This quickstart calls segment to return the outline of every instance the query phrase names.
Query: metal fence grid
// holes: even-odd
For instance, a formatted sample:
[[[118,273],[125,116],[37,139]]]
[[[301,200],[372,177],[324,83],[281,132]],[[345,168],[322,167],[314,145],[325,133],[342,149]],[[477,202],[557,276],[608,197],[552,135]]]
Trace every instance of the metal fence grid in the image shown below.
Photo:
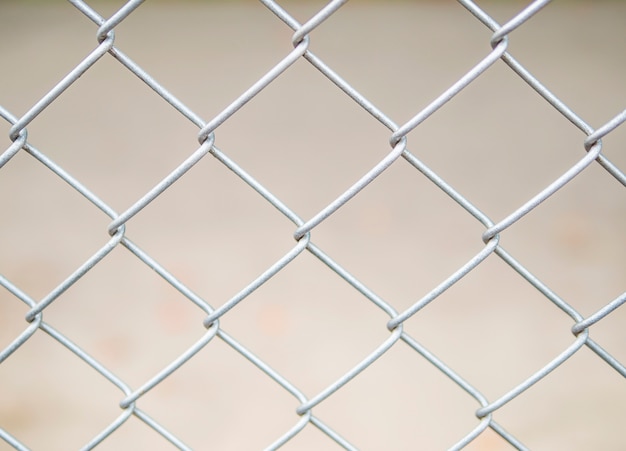
[[[553,7],[548,1],[533,1],[499,24],[489,11],[497,8],[492,3],[482,7],[471,1],[459,0],[459,4],[447,6],[454,14],[464,14],[480,25],[487,46],[473,63],[471,69],[460,75],[443,90],[430,93],[431,101],[424,107],[408,104],[403,106],[411,111],[410,119],[399,123],[356,88],[356,83],[346,76],[345,79],[337,65],[326,62],[324,54],[312,51],[317,32],[321,35],[327,22],[344,13],[350,14],[346,1],[332,1],[325,5],[306,4],[313,11],[305,21],[299,22],[291,12],[302,6],[261,0],[262,6],[274,15],[271,20],[290,30],[291,50],[284,52],[278,63],[271,62],[271,68],[215,115],[202,114],[169,91],[168,84],[135,60],[141,60],[142,54],[128,54],[124,51],[124,41],[116,39],[116,29],[141,15],[143,1],[128,1],[107,18],[97,11],[111,4],[89,4],[78,0],[69,1],[73,8],[63,9],[63,15],[85,16],[96,33],[95,46],[69,72],[63,73],[61,81],[37,100],[25,113],[0,106],[0,114],[7,123],[8,145],[0,155],[0,181],[6,210],[10,210],[8,202],[25,182],[13,168],[26,164],[46,171],[36,173],[34,177],[49,178],[51,173],[72,188],[62,192],[69,197],[78,193],[89,202],[89,211],[99,218],[103,212],[108,218],[107,239],[100,238],[98,249],[47,288],[33,288],[33,281],[51,277],[38,269],[36,259],[28,263],[26,280],[15,275],[15,262],[2,259],[0,282],[4,289],[0,298],[0,403],[7,409],[0,418],[0,443],[16,449],[29,449],[34,443],[46,443],[46,426],[59,428],[54,416],[63,417],[59,405],[72,403],[70,396],[89,398],[93,392],[102,392],[109,403],[121,410],[104,423],[98,423],[113,411],[95,415],[95,422],[101,425],[85,444],[63,443],[63,449],[82,446],[81,449],[91,449],[99,445],[113,449],[131,445],[116,439],[130,423],[143,423],[160,446],[171,444],[180,449],[237,449],[238,437],[249,433],[239,423],[212,429],[193,446],[180,425],[172,428],[167,420],[158,419],[166,416],[151,403],[151,396],[189,368],[195,368],[201,379],[190,388],[192,395],[202,399],[203,393],[229,390],[229,397],[241,390],[248,398],[233,416],[227,416],[228,406],[216,402],[197,406],[197,409],[178,409],[175,398],[165,407],[184,420],[210,429],[221,418],[245,417],[245,409],[254,409],[254,423],[260,423],[273,436],[273,442],[257,443],[253,447],[270,449],[292,446],[305,450],[312,429],[319,432],[314,449],[335,444],[346,449],[369,448],[363,438],[371,434],[360,424],[362,432],[356,436],[346,419],[364,412],[377,419],[370,427],[379,430],[391,448],[421,449],[429,446],[428,431],[421,430],[415,420],[421,418],[415,411],[425,412],[442,423],[443,433],[435,428],[430,431],[442,439],[436,445],[453,449],[478,446],[478,449],[507,449],[511,447],[523,450],[532,445],[526,444],[527,435],[534,435],[518,428],[513,420],[511,429],[506,421],[506,409],[528,396],[536,387],[543,385],[555,390],[554,385],[564,383],[557,373],[571,361],[587,356],[577,371],[588,367],[607,369],[610,375],[602,374],[616,382],[609,384],[616,403],[623,398],[626,376],[622,350],[592,337],[592,332],[612,318],[619,318],[620,307],[626,302],[626,292],[608,298],[603,288],[608,277],[613,285],[624,289],[624,265],[596,273],[577,274],[566,267],[550,269],[565,274],[564,279],[575,285],[578,277],[589,277],[599,298],[582,308],[576,301],[561,297],[559,291],[535,274],[535,268],[523,263],[519,255],[528,255],[522,250],[507,253],[505,238],[514,235],[514,226],[533,216],[541,216],[551,207],[543,205],[559,198],[561,192],[584,174],[594,170],[613,193],[592,192],[588,195],[599,203],[608,198],[621,196],[622,209],[617,214],[622,216],[626,176],[619,162],[623,158],[623,134],[620,142],[616,137],[617,158],[607,156],[610,139],[620,133],[626,111],[604,111],[605,121],[594,128],[555,94],[559,90],[530,73],[521,57],[518,61],[511,44],[518,31]],[[575,160],[534,194],[512,204],[509,198],[499,206],[507,213],[501,217],[482,210],[472,201],[472,196],[456,188],[434,165],[429,165],[422,158],[424,142],[419,132],[435,121],[438,113],[493,71],[505,69],[528,88],[527,96],[547,103],[567,127],[577,133],[579,148],[567,149]],[[157,99],[158,107],[146,103],[138,109],[159,108],[165,105],[195,128],[192,132],[199,143],[192,150],[186,141],[175,151],[166,150],[171,161],[177,161],[171,171],[138,196],[130,197],[128,193],[139,192],[137,187],[125,190],[119,198],[129,207],[114,209],[108,193],[91,189],[92,181],[82,178],[71,163],[59,163],[45,141],[40,143],[37,121],[44,121],[46,114],[55,115],[55,105],[63,101],[63,94],[80,84],[80,77],[115,61],[115,71],[126,71],[151,88],[150,101]],[[311,214],[300,212],[313,209],[304,202],[287,202],[277,193],[272,181],[280,176],[291,177],[294,184],[315,166],[302,166],[301,174],[291,168],[282,174],[280,161],[267,166],[272,167],[268,175],[258,171],[254,164],[238,164],[236,145],[222,147],[219,132],[238,127],[236,120],[257,97],[272,96],[280,91],[280,78],[305,67],[323,75],[324,85],[332,86],[334,96],[349,100],[355,114],[372,128],[385,129],[387,142],[368,142],[374,154],[354,162],[359,171],[365,168],[355,180],[351,180],[353,170],[334,174],[343,186],[348,186]],[[489,284],[490,265],[502,263],[520,284],[511,287],[510,290],[521,290],[528,303],[540,303],[550,322],[557,311],[559,321],[544,327],[549,332],[538,332],[542,326],[528,320],[521,308],[500,320],[510,328],[513,323],[523,335],[515,338],[521,348],[509,349],[502,362],[484,370],[499,382],[496,393],[475,372],[465,370],[439,356],[444,349],[424,344],[429,340],[420,334],[429,327],[446,331],[444,335],[456,337],[451,347],[461,347],[463,340],[471,340],[472,324],[461,331],[443,317],[440,324],[432,325],[428,312],[437,306],[454,303],[452,297],[466,301],[464,308],[458,305],[445,315],[462,315],[465,309],[494,308],[498,312],[512,307],[500,298],[488,307],[466,298],[472,289],[463,283],[484,268]],[[240,278],[234,277],[238,285],[234,295],[224,297],[219,290],[228,291],[234,284],[232,280],[224,280],[225,288],[214,288],[222,281],[211,279],[211,289],[207,289],[203,281],[185,275],[186,269],[199,263],[178,246],[180,267],[171,267],[141,244],[168,239],[168,234],[185,233],[185,226],[177,221],[179,215],[183,218],[184,207],[151,229],[152,232],[132,232],[141,229],[141,217],[150,218],[149,209],[190,178],[197,165],[205,164],[204,171],[228,168],[230,176],[229,186],[212,186],[212,193],[197,193],[198,198],[224,196],[222,213],[233,216],[227,226],[240,241],[237,249],[221,245],[219,233],[207,232],[212,235],[210,247],[201,252],[217,255],[215,265],[248,276],[247,266],[258,269],[258,261],[264,261],[262,271],[242,285]],[[398,187],[394,196],[407,196],[415,201],[403,204],[406,210],[429,209],[425,193],[436,188],[436,201],[447,204],[459,217],[440,226],[455,236],[446,236],[443,242],[410,251],[417,256],[412,264],[406,263],[396,269],[384,254],[369,256],[371,244],[359,241],[358,225],[348,226],[334,238],[324,233],[324,225],[357,203],[392,171],[404,171],[421,184],[422,192],[402,193],[417,187]],[[316,313],[316,303],[304,307],[311,328],[306,330],[306,346],[301,343],[293,345],[298,359],[290,364],[306,369],[298,373],[264,353],[263,344],[255,343],[240,330],[250,326],[233,324],[233,332],[228,332],[228,319],[247,305],[259,302],[260,293],[273,296],[266,286],[293,270],[305,273],[303,287],[279,286],[279,289],[289,291],[290,302],[297,303],[302,292],[326,285],[330,273],[329,292],[321,288],[320,294],[331,298],[335,315],[327,311]],[[430,272],[426,266],[434,254],[457,247],[459,236],[470,234],[473,240],[482,239],[480,247],[468,254],[459,247],[458,254],[463,255],[462,262],[439,281],[426,283],[419,279],[409,300],[379,294],[372,288],[377,282],[358,276],[337,255],[343,255],[333,247],[340,248],[353,239],[356,247],[368,248],[357,259],[382,261],[386,269],[376,270],[383,278],[419,278],[418,272]],[[108,263],[130,256],[159,275],[175,301],[161,312],[162,323],[144,325],[145,308],[158,309],[156,304],[141,304],[139,300],[123,299],[124,312],[106,312],[107,301],[91,302],[104,287],[97,284],[136,286],[147,300],[155,297],[153,280],[145,285],[142,278],[127,280],[118,274],[114,280],[95,277]],[[131,328],[141,336],[145,327],[145,349],[123,349],[125,344],[104,352],[84,337],[94,332],[94,328],[112,330],[122,336],[124,327]],[[179,353],[173,359],[171,349],[164,346],[162,354],[151,334],[168,336],[167,326],[177,329],[177,310],[193,307],[193,336],[197,338],[176,344]],[[315,354],[315,344],[327,333],[362,342],[367,349],[364,353],[342,358],[338,366],[330,362],[337,356],[330,355],[328,348],[318,361],[310,355]],[[69,387],[49,411],[37,412],[36,404],[27,409],[20,398],[35,390],[47,374]],[[286,353],[285,343],[289,344],[293,338],[279,331],[284,328],[284,309],[268,306],[262,313],[267,334]],[[535,361],[531,372],[516,372],[514,382],[498,373],[509,374],[503,366],[514,366],[516,352],[543,354],[538,345],[551,356],[540,364]],[[273,235],[254,235],[265,214],[277,221],[276,229],[295,240],[280,256],[274,250],[269,257],[261,255],[267,249],[280,249],[283,242],[278,243]],[[412,385],[428,390],[449,390],[464,399],[452,413],[444,400],[439,407],[437,398],[448,394],[433,393],[432,404],[411,398]],[[340,168],[341,152],[356,140],[351,136],[337,143],[318,135],[320,142],[315,145],[331,149],[331,156],[320,165],[332,169],[334,166]],[[68,219],[59,206],[49,205],[38,224],[20,223],[20,213],[12,215],[37,243],[38,230],[56,215]],[[92,233],[92,225],[63,223],[70,229],[71,238],[59,237],[63,242],[56,251],[72,253],[81,233]],[[62,316],[53,314],[62,303],[90,317],[85,330],[77,334],[78,317],[64,323]],[[623,261],[623,229],[593,230],[593,233],[612,233],[609,239],[616,261]],[[625,412],[619,406],[604,406],[603,411],[585,411],[579,414],[589,417],[581,421],[582,426],[591,423],[591,417],[606,415],[615,418],[618,425]],[[15,243],[8,230],[9,215],[3,217],[6,255],[12,255],[29,247],[18,239]],[[115,355],[136,352],[131,360],[141,368],[136,373],[114,370]],[[376,204],[362,218],[368,228],[385,221],[384,200]],[[571,414],[568,410],[576,407],[533,405],[528,409],[538,416],[543,407],[554,414],[549,421],[558,430],[557,417]],[[97,145],[98,134],[109,133],[117,125],[107,123],[91,123],[86,147]],[[384,390],[397,384],[396,396],[408,395],[392,407],[398,411],[385,410],[376,398],[385,398]],[[375,373],[374,387],[380,387],[382,392],[354,394],[349,388]],[[404,429],[420,429],[418,435],[410,436],[409,442],[392,441],[395,429],[392,423],[402,423]],[[220,71],[226,61],[216,57],[212,49],[207,49],[207,55],[195,55],[194,58],[205,59],[210,71]],[[85,388],[70,374],[77,364],[98,381]],[[53,366],[36,366],[45,357],[41,353],[55,355],[59,348],[71,351]],[[6,375],[13,360],[24,380],[23,386],[6,384]],[[263,201],[249,211],[240,210],[236,196],[253,196]],[[625,444],[621,431],[614,431],[605,416],[601,422],[608,427],[601,434],[616,437],[611,443]],[[420,365],[416,380],[399,378],[402,366]],[[119,177],[114,168],[98,168],[105,182],[113,186]],[[35,437],[6,418],[22,415],[21,422],[38,427]],[[285,426],[284,417],[278,420],[267,397],[277,396],[276,404],[292,420]],[[352,327],[364,320],[367,328],[373,327],[372,336],[366,339],[353,332]],[[284,142],[276,141],[283,159],[305,157],[297,155],[298,148],[284,148]],[[211,376],[222,371],[235,387],[215,383]],[[406,232],[407,247],[411,242],[411,222],[403,223],[401,218],[397,227]],[[451,426],[455,415],[471,418],[464,423],[465,431]],[[482,336],[478,329],[475,335],[484,341],[506,340],[505,330],[501,336]],[[225,356],[242,356],[232,368],[223,368]],[[102,86],[102,91],[116,100],[116,88],[114,84]],[[213,101],[190,94],[186,96],[197,106]],[[400,359],[394,370],[385,374],[386,359]],[[322,269],[323,276],[308,277],[309,264]],[[373,70],[375,48],[371,60],[358,67],[360,71]],[[21,37],[15,39],[28,39],[28,24],[19,24]],[[567,391],[568,400],[581,396],[581,388]],[[348,408],[341,420],[334,421],[334,410]],[[315,88],[302,85],[303,102],[310,100],[308,92]],[[345,404],[333,404],[333,400],[350,392]],[[548,161],[550,149],[534,142]],[[167,166],[171,162],[144,161],[139,164]],[[58,133],[73,134],[72,124],[66,124]],[[406,55],[430,65],[426,55]],[[160,368],[147,375],[146,368],[159,361]],[[430,377],[446,381],[429,389]],[[150,123],[149,110],[139,113],[140,119]],[[117,143],[127,154],[124,158],[133,159],[124,142]],[[20,71],[4,58],[5,70]],[[450,133],[459,132],[461,124],[449,124]],[[468,358],[480,366],[480,352]],[[263,162],[265,150],[258,148],[256,158]],[[263,59],[263,54],[251,50],[249,57]],[[527,176],[529,185],[538,186],[533,174]],[[69,431],[79,437],[91,429]],[[625,90],[613,93],[623,103]],[[236,31],[222,39],[236,41]],[[164,48],[162,58],[176,57]],[[331,119],[340,129],[343,117]],[[494,186],[491,191],[507,190],[507,186]],[[582,381],[597,373],[579,374]],[[624,335],[606,343],[624,342]],[[539,258],[551,258],[541,253],[542,249],[533,249],[531,252],[539,251]],[[239,190],[234,198],[228,197],[229,190]],[[186,249],[192,255],[199,242]],[[189,204],[189,209],[202,208],[202,204]],[[571,241],[574,248],[580,244],[576,236]],[[202,361],[208,365],[199,371],[197,365]],[[448,157],[450,166],[460,157]],[[594,191],[594,186],[584,186],[585,192]],[[294,198],[302,194],[293,186]],[[85,205],[75,195],[71,201]],[[336,335],[330,330],[336,326],[341,332]],[[180,199],[166,205],[175,208]],[[245,371],[245,382],[239,380],[241,372]],[[324,111],[322,115],[334,116],[332,111]],[[464,221],[472,222],[474,228],[465,226]],[[511,122],[504,114],[501,123]],[[284,394],[293,398],[283,403]],[[90,278],[99,282],[88,286]],[[289,376],[302,375],[301,381]],[[210,28],[211,17],[204,18]],[[74,366],[63,367],[71,360]],[[438,416],[437,408],[446,411]],[[273,43],[277,35],[267,38]],[[101,227],[94,232],[102,236]],[[614,324],[615,331],[624,328]],[[303,106],[303,122],[307,121]],[[317,133],[305,134],[309,139]],[[450,261],[459,261],[457,254]],[[539,272],[546,273],[539,263]],[[429,318],[420,324],[420,317]],[[225,435],[217,442],[215,436]],[[488,167],[493,162],[480,163]],[[38,185],[33,181],[27,181],[32,186]],[[242,133],[252,133],[255,131],[243,130]],[[565,228],[558,232],[567,235]],[[485,311],[477,315],[487,317]],[[42,340],[43,335],[53,340]]]

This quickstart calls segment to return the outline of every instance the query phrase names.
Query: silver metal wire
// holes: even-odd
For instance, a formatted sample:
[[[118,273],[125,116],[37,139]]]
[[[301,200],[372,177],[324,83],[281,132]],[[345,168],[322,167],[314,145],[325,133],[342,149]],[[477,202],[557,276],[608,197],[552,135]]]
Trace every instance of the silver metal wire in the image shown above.
[[[119,390],[120,415],[83,446],[84,450],[92,449],[112,436],[131,418],[138,419],[177,449],[190,449],[184,438],[177,436],[138,407],[144,397],[170,376],[197,356],[198,352],[220,340],[272,380],[295,400],[293,425],[272,443],[261,445],[269,449],[278,449],[311,425],[344,449],[357,449],[349,439],[313,412],[352,380],[367,372],[374,362],[402,342],[477,402],[475,425],[463,435],[453,438],[450,449],[460,449],[470,444],[489,428],[515,449],[526,449],[523,436],[514,436],[495,420],[494,413],[537,384],[583,349],[588,349],[622,377],[626,377],[626,366],[589,337],[591,329],[626,304],[626,292],[606,302],[592,314],[584,315],[563,300],[502,247],[501,238],[514,223],[536,211],[540,205],[596,163],[621,185],[626,186],[626,173],[604,155],[602,140],[626,123],[626,110],[619,112],[595,129],[580,117],[509,53],[510,37],[549,5],[547,0],[533,1],[502,26],[473,1],[459,0],[460,5],[494,33],[485,42],[492,47],[475,65],[404,123],[399,125],[310,50],[315,31],[345,4],[347,0],[333,0],[302,24],[276,1],[261,0],[262,4],[294,32],[290,41],[293,49],[218,114],[205,120],[181,101],[116,46],[114,30],[133,14],[141,14],[141,1],[130,0],[109,18],[103,17],[85,1],[69,0],[72,5],[94,23],[95,48],[25,113],[19,114],[0,105],[0,117],[10,124],[7,147],[0,155],[0,179],[5,165],[21,152],[27,153],[110,218],[108,236],[99,249],[62,282],[39,300],[32,298],[14,282],[0,273],[0,285],[10,294],[10,300],[28,305],[23,329],[0,353],[0,365],[19,351],[36,335],[43,332],[65,348]],[[516,206],[502,219],[492,219],[411,152],[411,133],[495,65],[502,63],[523,80],[530,88],[583,133],[579,145],[587,151],[579,160],[531,198]],[[309,64],[371,116],[372,124],[380,123],[390,131],[391,150],[347,189],[309,218],[302,218],[271,191],[235,162],[227,151],[216,146],[220,130],[238,111],[296,63],[304,61]],[[162,100],[196,127],[199,147],[185,158],[177,167],[123,211],[117,212],[64,168],[32,144],[38,138],[28,134],[28,127],[70,87],[107,55],[112,56],[123,68],[136,76]],[[483,246],[474,256],[401,312],[394,303],[379,296],[332,258],[332,249],[323,250],[314,243],[314,232],[326,219],[346,206],[367,186],[377,183],[377,178],[392,166],[406,163],[448,196],[483,227]],[[182,178],[208,154],[235,174],[246,186],[293,223],[295,245],[229,299],[223,301],[203,299],[127,236],[126,224]],[[308,394],[225,331],[221,323],[233,308],[244,302],[270,279],[308,252],[386,315],[387,336],[355,365],[317,393]],[[570,343],[549,361],[531,374],[520,375],[519,381],[498,397],[491,399],[409,334],[404,325],[487,260],[499,258],[571,320],[571,330],[554,330],[555,334],[572,334]],[[116,248],[125,248],[140,262],[153,270],[180,294],[203,311],[203,328],[198,324],[200,337],[176,358],[137,387],[132,387],[45,320],[46,309],[62,299],[64,293],[104,261]],[[29,437],[18,437],[0,423],[0,442],[19,450],[29,449]],[[412,449],[420,449],[420,443],[407,446]]]

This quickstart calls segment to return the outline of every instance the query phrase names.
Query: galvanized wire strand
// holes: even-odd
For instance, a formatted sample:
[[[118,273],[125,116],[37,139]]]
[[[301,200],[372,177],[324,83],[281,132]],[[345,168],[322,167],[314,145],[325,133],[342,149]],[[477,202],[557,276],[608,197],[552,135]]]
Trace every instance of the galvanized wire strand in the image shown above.
[[[294,386],[262,360],[222,330],[218,330],[218,336],[225,342],[247,359],[263,372],[293,395],[301,402],[306,402],[306,397]],[[294,426],[265,449],[270,450],[277,449],[294,436],[306,426],[313,413],[309,411],[299,419]]]
[[[497,237],[488,242],[483,249],[460,268],[438,285],[424,297],[400,314],[388,322],[387,326],[389,330],[393,330],[405,321],[427,305],[457,282],[475,268],[490,255],[491,255],[498,246],[499,240]]]
[[[26,320],[30,322],[34,320],[36,316],[40,313],[54,301],[71,286],[82,277],[98,263],[106,257],[120,242],[124,234],[124,229],[120,228],[110,239],[105,245],[101,248],[59,285],[46,296],[26,314]]]
[[[302,56],[332,82],[360,106],[390,130],[394,133],[398,128],[397,124],[394,122],[371,102],[328,66],[312,52],[309,50]]]
[[[390,142],[394,144],[402,137],[406,135],[438,110],[496,62],[502,55],[505,51],[508,45],[508,40],[504,37],[488,55],[457,81],[411,119],[395,131],[390,138]]]
[[[392,318],[396,316],[397,314],[396,310],[387,302],[372,291],[344,268],[333,260],[332,258],[318,247],[310,242],[307,248],[310,253],[314,255],[331,270],[363,295]]]
[[[219,328],[219,323],[215,321],[212,325],[200,339],[168,365],[140,387],[124,398],[120,403],[120,408],[125,409],[128,407],[178,369],[200,351],[215,336]]]
[[[263,5],[291,28],[296,31],[303,26],[277,3],[273,0],[259,0]]]
[[[16,140],[22,130],[56,99],[83,74],[104,55],[108,52],[113,45],[114,39],[112,35],[103,40],[96,48],[53,88],[46,94],[14,124],[10,131],[9,136],[10,140]]]
[[[108,427],[103,430],[79,450],[81,451],[89,451],[93,449],[100,444],[120,427],[127,420],[131,417],[133,413],[133,409],[129,408],[119,415]]]
[[[577,338],[575,342],[573,343],[550,362],[518,385],[489,405],[481,408],[476,411],[476,416],[480,418],[489,414],[501,407],[545,377],[568,359],[584,345],[587,339],[588,331]]]
[[[144,263],[158,274],[166,282],[176,289],[180,293],[197,306],[208,315],[214,310],[208,303],[192,290],[177,279],[172,273],[168,271],[160,264],[146,253],[127,237],[123,237],[121,244]]]
[[[403,138],[395,144],[393,150],[349,188],[338,197],[296,230],[294,233],[294,239],[299,240],[332,214],[354,197],[399,158],[406,149],[406,138]]]
[[[490,426],[491,418],[490,414],[488,417],[482,418],[478,425],[464,437],[450,448],[449,447],[449,451],[458,451],[464,448],[468,445]]]
[[[606,351],[598,344],[589,337],[586,341],[586,345],[608,364],[619,373],[622,377],[626,378],[626,366],[619,361],[614,357]]]
[[[177,448],[182,451],[191,451],[192,449],[171,433],[164,427],[158,423],[147,414],[140,409],[135,407],[133,414],[147,425],[157,432],[168,441]]]
[[[30,450],[10,434],[0,427],[0,438],[15,449],[15,450],[20,451],[30,451]]]
[[[208,153],[209,153],[214,142],[214,135],[211,134],[209,139],[205,140],[195,152],[193,153],[176,168],[130,207],[111,222],[108,227],[108,231],[110,235],[114,235],[120,227],[133,217],[160,195],[168,188],[178,180],[185,174]]]
[[[491,422],[489,427],[497,433],[516,449],[520,451],[530,451],[524,444],[494,421]]]
[[[462,389],[476,400],[481,406],[485,407],[489,404],[488,401],[481,392],[474,387],[425,347],[417,341],[406,332],[404,332],[401,338],[408,346],[418,353],[438,369]]]
[[[574,335],[577,335],[584,331],[588,331],[588,327],[606,316],[624,303],[625,294],[620,296],[608,304],[586,320],[572,307],[555,293],[513,257],[501,247],[498,247],[495,252],[501,259],[511,266],[511,268],[533,286],[555,305],[568,315],[576,322],[571,330]],[[587,335],[584,344],[592,350],[607,363],[611,366],[624,377],[626,377],[626,367],[596,343]]]
[[[298,227],[305,223],[297,214],[281,201],[281,200],[262,185],[246,171],[237,164],[216,146],[213,147],[212,155],[229,169],[256,192]]]
[[[300,390],[253,353],[228,334],[223,329],[219,329],[217,333],[218,337],[244,357],[282,387],[293,396],[301,403],[306,402],[307,398]]]
[[[583,320],[576,323],[572,328],[572,333],[577,335],[583,331],[599,321],[608,315],[626,302],[626,291],[619,296],[615,299],[603,307],[593,314]]]
[[[535,77],[509,54],[505,52],[502,57],[503,61],[508,65],[542,97],[546,100],[570,121],[584,132],[589,133],[592,131],[592,127],[585,122],[568,106],[557,97],[549,90]],[[501,29],[501,26],[483,10],[470,0],[456,0],[492,31],[496,32]]]
[[[295,411],[300,415],[304,414],[321,402],[337,391],[380,357],[398,341],[402,333],[402,327],[397,327],[392,333],[384,342],[369,355],[336,381],[311,399],[299,406]]]
[[[432,364],[467,393],[479,402],[482,407],[486,407],[490,404],[483,394],[468,382],[426,348],[419,343],[407,333],[403,332],[401,339],[409,346]],[[500,436],[518,449],[527,449],[522,443],[506,431],[493,420],[490,413],[467,435],[449,449],[461,449],[468,444],[488,426],[500,435]]]
[[[483,240],[486,242],[519,220],[559,190],[579,174],[595,160],[600,153],[602,148],[601,144],[598,140],[586,155],[562,175],[540,192],[498,223],[486,230],[483,235]]]
[[[305,239],[301,240],[286,254],[269,268],[260,275],[242,290],[220,307],[206,317],[204,323],[205,327],[210,327],[212,323],[218,319],[231,309],[284,268],[289,263],[297,257],[308,245],[310,237],[307,236]]]
[[[312,415],[310,411],[309,411],[289,430],[266,448],[264,449],[268,451],[273,451],[278,449],[282,446],[292,438],[298,433],[306,427],[309,422]]]
[[[392,131],[396,131],[398,126],[379,109],[342,78],[313,53],[309,48],[302,56],[338,87],[358,104]],[[287,25],[295,31],[301,28],[301,24],[286,11],[272,0],[260,0],[263,4]]]
[[[55,329],[42,322],[40,328],[69,350],[121,390],[127,396],[130,392],[130,388],[115,375],[98,362],[91,356]],[[85,450],[92,449],[98,444],[112,433],[124,423],[133,413],[134,405],[123,411],[108,427],[103,430],[87,444],[81,449]]]
[[[82,0],[67,0],[69,3],[91,20],[97,25],[100,26],[107,20],[101,16],[92,8],[86,3]]]
[[[308,38],[304,37],[291,52],[256,82],[220,113],[208,122],[200,131],[199,136],[207,135],[214,131],[224,122],[240,109],[254,97],[284,72],[300,58],[308,48],[309,42]]]
[[[82,184],[50,158],[37,149],[32,144],[25,142],[21,145],[25,151],[50,170],[70,186],[82,195],[89,201],[111,218],[118,216],[116,212]],[[15,124],[17,120],[14,116],[5,109],[0,106],[0,114],[11,123]]]
[[[560,100],[526,69],[520,64],[510,55],[505,53],[502,58],[505,63],[512,69],[544,99],[555,108],[572,123],[577,126],[580,130],[589,135],[594,134],[594,129],[577,115],[573,111],[573,110]],[[607,157],[602,154],[598,154],[596,160],[597,162],[624,186],[626,186],[626,176],[623,171],[619,170]],[[586,148],[589,139],[588,137],[585,141]]]
[[[346,440],[327,425],[315,416],[311,416],[310,420],[311,424],[315,425],[318,429],[324,433],[330,438],[335,441],[338,445],[349,451],[357,451],[358,449]]]

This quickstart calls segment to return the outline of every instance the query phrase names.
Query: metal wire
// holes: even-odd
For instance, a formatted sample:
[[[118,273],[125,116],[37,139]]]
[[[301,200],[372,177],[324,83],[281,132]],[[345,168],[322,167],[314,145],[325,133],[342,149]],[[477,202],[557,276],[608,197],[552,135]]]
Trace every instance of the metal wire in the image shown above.
[[[118,389],[120,415],[82,447],[92,449],[113,435],[131,417],[138,419],[178,449],[190,449],[181,437],[176,436],[138,407],[142,398],[215,341],[220,340],[241,355],[297,401],[293,426],[265,447],[276,450],[311,424],[344,449],[356,449],[350,440],[314,414],[314,409],[362,374],[378,359],[402,341],[477,402],[477,424],[463,436],[455,437],[451,449],[462,449],[489,428],[516,449],[526,449],[522,437],[513,436],[495,421],[493,414],[545,378],[582,349],[587,348],[622,376],[626,378],[626,366],[590,338],[590,329],[626,304],[626,292],[609,301],[590,315],[583,315],[562,299],[502,247],[501,235],[596,162],[621,185],[626,187],[626,174],[603,153],[602,140],[626,122],[626,110],[617,113],[604,124],[595,129],[577,115],[509,53],[509,36],[542,11],[550,1],[534,1],[501,26],[473,1],[459,0],[460,5],[494,33],[488,41],[492,49],[469,70],[405,123],[399,125],[310,50],[311,35],[345,4],[345,0],[333,0],[302,24],[274,0],[261,0],[262,4],[294,32],[291,41],[293,49],[222,111],[206,121],[177,98],[116,46],[114,30],[133,14],[141,14],[141,1],[129,1],[107,20],[83,0],[68,0],[72,5],[95,24],[96,47],[31,108],[21,115],[0,106],[0,116],[10,124],[9,145],[0,156],[0,170],[21,151],[29,154],[111,219],[106,242],[68,277],[39,301],[31,297],[14,282],[0,274],[0,283],[15,302],[20,301],[29,306],[23,330],[0,353],[1,365],[38,333],[44,332]],[[587,152],[561,175],[502,219],[494,221],[410,151],[409,134],[500,61],[505,64],[558,112],[584,133],[581,144]],[[221,126],[298,61],[306,61],[373,118],[389,130],[391,150],[347,189],[309,218],[302,218],[215,144]],[[28,127],[71,86],[108,54],[153,90],[156,95],[198,128],[199,147],[158,183],[121,212],[116,211],[33,144],[37,137],[28,135]],[[380,297],[332,258],[332,248],[328,254],[313,242],[315,229],[344,206],[392,166],[402,164],[403,160],[451,198],[484,228],[482,235],[484,246],[464,264],[403,311],[398,311],[391,302]],[[211,303],[178,279],[126,235],[126,223],[182,178],[208,154],[236,174],[241,181],[294,224],[295,244],[259,276],[226,301]],[[500,259],[571,319],[572,342],[548,362],[495,399],[489,398],[410,335],[403,325],[493,255]],[[220,322],[235,307],[246,300],[265,283],[305,253],[315,257],[387,316],[388,336],[355,365],[322,390],[309,396],[225,331]],[[63,294],[119,247],[123,247],[204,312],[202,336],[174,360],[137,387],[130,386],[45,320],[46,309],[61,299]],[[28,437],[16,437],[0,423],[0,440],[19,451],[28,449]]]

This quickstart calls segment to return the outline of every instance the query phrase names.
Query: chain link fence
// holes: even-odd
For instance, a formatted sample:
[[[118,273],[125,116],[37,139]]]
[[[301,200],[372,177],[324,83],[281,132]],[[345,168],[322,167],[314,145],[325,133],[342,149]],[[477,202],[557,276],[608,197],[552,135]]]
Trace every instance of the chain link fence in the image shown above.
[[[479,4],[465,0],[448,4],[303,3],[289,2],[175,4],[130,1],[121,5],[70,0],[69,4],[0,6],[4,24],[0,109],[7,141],[0,157],[3,250],[0,265],[0,449],[278,449],[559,449],[621,449],[626,442],[620,427],[625,417],[624,314],[625,196],[623,48],[622,4]],[[605,40],[583,47],[565,27],[574,31]],[[575,96],[582,93],[599,102],[597,110]]]

